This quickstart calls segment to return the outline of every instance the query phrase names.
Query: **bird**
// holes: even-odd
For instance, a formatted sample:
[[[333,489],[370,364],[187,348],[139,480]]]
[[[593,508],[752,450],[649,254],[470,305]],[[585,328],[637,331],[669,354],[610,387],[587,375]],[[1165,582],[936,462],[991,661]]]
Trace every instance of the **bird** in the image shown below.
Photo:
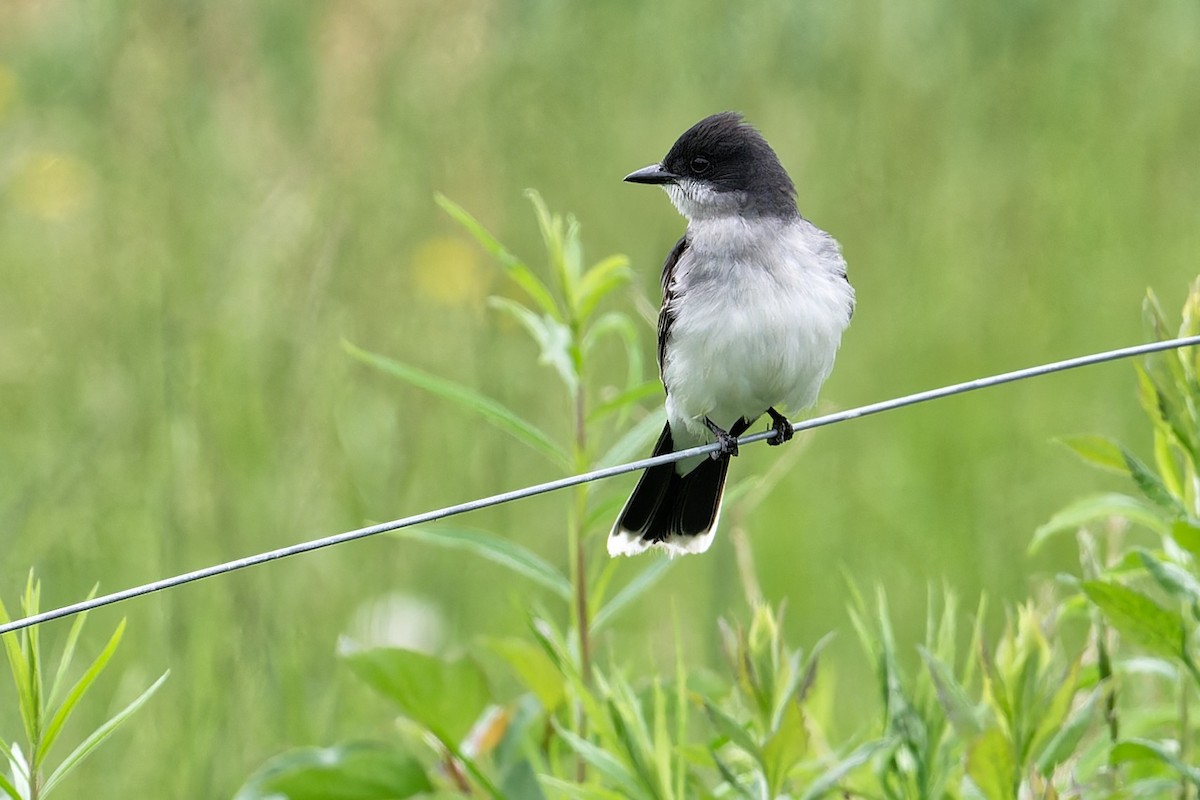
[[[766,139],[737,112],[724,112],[705,117],[682,134],[661,161],[626,175],[625,182],[661,186],[687,223],[686,230],[667,256],[661,277],[662,303],[658,319],[657,360],[665,392],[666,424],[653,451],[660,455],[708,443],[719,443],[715,452],[645,469],[614,525],[606,542],[610,556],[631,556],[654,548],[672,555],[704,553],[711,545],[718,525],[729,462],[738,452],[737,439],[765,414],[771,421],[769,444],[780,445],[792,438],[794,427],[780,409],[796,412],[811,407],[832,369],[841,339],[853,316],[856,300],[839,242],[798,213],[795,185]]]

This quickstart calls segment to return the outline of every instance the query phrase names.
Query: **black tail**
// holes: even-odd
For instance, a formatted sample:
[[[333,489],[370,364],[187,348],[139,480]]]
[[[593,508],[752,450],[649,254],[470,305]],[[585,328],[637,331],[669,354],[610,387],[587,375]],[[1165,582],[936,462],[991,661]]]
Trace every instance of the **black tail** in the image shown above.
[[[718,522],[725,482],[730,458],[726,456],[718,459],[705,458],[687,474],[680,475],[674,462],[649,468],[643,474],[621,513],[609,537],[608,548],[610,555],[633,555],[653,546],[661,546],[673,553],[698,553],[708,549]],[[664,429],[654,450],[656,456],[672,452],[674,448],[669,423]],[[743,419],[739,421],[729,433],[736,436],[744,432],[748,426]]]

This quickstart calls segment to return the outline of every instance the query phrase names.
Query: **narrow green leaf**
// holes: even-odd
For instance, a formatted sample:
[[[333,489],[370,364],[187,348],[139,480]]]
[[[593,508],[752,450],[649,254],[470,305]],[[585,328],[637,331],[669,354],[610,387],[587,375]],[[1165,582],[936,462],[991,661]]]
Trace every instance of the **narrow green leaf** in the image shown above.
[[[1080,662],[1077,656],[1062,679],[1052,684],[1053,689],[1048,700],[1042,696],[1031,710],[1037,727],[1021,756],[1026,760],[1031,754],[1036,756],[1051,739],[1061,734],[1079,689]]]
[[[789,772],[807,755],[809,738],[803,711],[799,702],[792,701],[787,703],[778,728],[770,736],[762,747],[762,760],[772,798],[778,796],[783,792]]]
[[[0,635],[3,642],[18,698],[18,706],[27,738],[31,741],[36,739],[35,719],[32,712],[34,708],[28,662],[22,646],[22,637],[18,632]],[[0,600],[0,623],[5,624],[12,621],[2,600]]]
[[[553,367],[566,387],[569,393],[573,394],[578,390],[579,377],[571,354],[572,338],[571,329],[549,316],[539,316],[521,304],[503,297],[490,297],[489,304],[494,308],[510,315],[526,330],[539,348],[539,363]]]
[[[1153,578],[1161,587],[1174,597],[1193,603],[1200,603],[1200,581],[1187,570],[1177,564],[1160,559],[1149,551],[1143,548],[1137,548],[1136,552],[1142,563]]]
[[[1081,587],[1090,600],[1102,611],[1108,620],[1122,635],[1157,655],[1175,658],[1181,657],[1184,639],[1183,621],[1179,613],[1163,608],[1149,597],[1120,584],[1096,580],[1082,582]]]
[[[52,707],[56,704],[66,676],[72,662],[79,637],[89,612],[85,611],[76,615],[70,628],[53,682],[46,706]],[[95,584],[85,599],[90,600],[95,597],[99,584]]]
[[[1086,462],[1106,470],[1124,475],[1130,474],[1121,446],[1108,437],[1097,435],[1081,435],[1059,438],[1057,441],[1067,447]]]
[[[541,783],[553,792],[558,792],[555,796],[564,800],[629,800],[627,795],[599,786],[588,784],[581,784],[547,775],[541,775],[540,779]],[[518,800],[515,796],[512,800]]]
[[[1065,723],[1054,734],[1036,758],[1036,767],[1044,777],[1050,778],[1057,767],[1073,756],[1079,743],[1096,719],[1096,707],[1106,690],[1106,686],[1098,686],[1090,693],[1085,701],[1069,715]]]
[[[991,728],[969,742],[967,756],[967,774],[987,800],[1016,800],[1018,781],[1017,766],[1012,744],[1000,728]]]
[[[512,541],[483,530],[463,526],[443,525],[403,527],[389,533],[395,537],[442,547],[467,551],[524,576],[553,592],[565,600],[570,598],[572,590],[569,581],[561,572],[530,550]]]
[[[491,697],[484,674],[479,665],[469,658],[448,661],[423,653],[397,648],[374,648],[347,654],[344,658],[352,671],[374,689],[392,701],[407,716],[430,731],[447,746],[454,746],[465,737]]]
[[[844,758],[837,762],[809,784],[799,800],[818,800],[834,790],[847,775],[865,764],[878,752],[894,745],[894,739],[880,739],[861,745]]]
[[[1110,758],[1115,764],[1141,760],[1156,760],[1173,768],[1194,785],[1200,786],[1200,769],[1185,764],[1173,749],[1157,741],[1137,738],[1120,742],[1111,749]]]
[[[1178,520],[1171,524],[1170,532],[1171,538],[1182,548],[1186,550],[1195,557],[1200,558],[1200,527],[1188,520]]]
[[[592,632],[599,631],[621,611],[655,585],[668,570],[676,563],[675,559],[664,557],[652,562],[597,611],[592,621]]]
[[[162,674],[155,682],[129,704],[94,731],[64,759],[47,779],[43,787],[42,796],[46,796],[76,767],[93,752],[126,721],[143,706],[148,699],[160,688],[170,674],[169,670]]]
[[[24,800],[24,799],[15,786],[2,774],[0,774],[0,790],[6,795],[13,800]]]
[[[1187,512],[1179,499],[1172,495],[1157,475],[1151,471],[1148,467],[1129,451],[1122,449],[1125,462],[1135,483],[1145,496],[1155,504],[1164,510],[1173,518],[1185,516]]]
[[[607,751],[578,736],[554,722],[554,727],[557,734],[581,757],[616,785],[624,794],[625,798],[643,798],[647,796],[640,783],[632,772],[620,761]]]
[[[122,638],[126,622],[123,617],[103,649],[84,673],[76,682],[67,694],[62,704],[54,713],[42,734],[42,738],[38,746],[35,764],[43,763],[50,749],[56,740],[63,726],[84,694],[104,669],[115,652]]]
[[[596,405],[588,412],[588,421],[599,421],[613,412],[625,410],[637,405],[643,400],[661,395],[662,391],[661,384],[656,380],[639,383],[629,388]]]
[[[543,649],[523,639],[509,638],[492,640],[486,645],[507,663],[525,687],[534,693],[543,709],[552,713],[559,707],[566,695],[566,687],[563,677],[551,659]]]
[[[579,320],[582,324],[588,320],[600,301],[620,286],[628,282],[633,274],[629,266],[629,259],[624,255],[616,254],[601,260],[584,274],[578,288],[577,297],[578,301],[577,314]]]
[[[546,313],[561,320],[561,313],[550,291],[523,262],[509,251],[470,214],[464,209],[443,195],[435,194],[435,202],[470,233],[482,247],[498,261],[510,279],[514,281]]]
[[[763,763],[763,754],[762,750],[743,726],[725,711],[706,698],[704,704],[709,717],[719,734],[723,736],[736,746],[755,758],[758,762]]]
[[[640,456],[648,457],[650,448],[662,430],[666,421],[665,408],[659,407],[647,415],[617,440],[597,461],[596,468],[605,468],[624,463]]]
[[[357,742],[322,748],[308,747],[289,751],[268,761],[236,794],[234,800],[271,800],[281,798],[289,800],[402,800],[433,791],[433,786],[421,763],[411,755],[398,751],[394,745],[376,742]]]
[[[982,732],[976,709],[969,699],[966,692],[955,678],[948,667],[930,651],[922,646],[918,646],[918,650],[927,667],[940,703],[958,735],[964,739],[970,739]]]
[[[1033,555],[1052,535],[1064,532],[1073,532],[1087,523],[1112,517],[1120,517],[1142,525],[1160,534],[1166,534],[1168,520],[1159,509],[1139,498],[1119,493],[1108,493],[1084,498],[1073,503],[1058,512],[1049,520],[1035,530],[1028,552]]]
[[[347,341],[343,341],[343,346],[349,355],[366,364],[449,401],[468,411],[478,414],[495,427],[511,435],[519,441],[542,453],[563,469],[570,469],[571,461],[567,454],[547,434],[500,403],[465,386],[427,373],[389,358],[363,350]]]
[[[723,760],[719,756],[715,749],[710,748],[709,752],[713,761],[716,766],[719,773],[728,786],[734,791],[744,800],[756,800],[756,796],[743,784],[730,766]]]

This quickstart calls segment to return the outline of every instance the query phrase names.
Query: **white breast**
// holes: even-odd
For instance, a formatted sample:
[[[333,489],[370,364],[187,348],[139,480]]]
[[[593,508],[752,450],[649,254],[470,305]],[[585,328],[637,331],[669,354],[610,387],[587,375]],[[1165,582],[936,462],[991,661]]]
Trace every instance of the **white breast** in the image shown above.
[[[819,389],[832,368],[841,337],[853,309],[854,293],[845,277],[845,264],[834,239],[804,220],[746,220],[730,217],[693,222],[688,231],[689,247],[675,269],[671,287],[673,320],[662,373],[668,394],[667,410],[678,448],[688,438],[692,443],[712,440],[704,424],[705,416],[726,430],[740,417],[757,418],[769,407],[798,411],[814,404]]]

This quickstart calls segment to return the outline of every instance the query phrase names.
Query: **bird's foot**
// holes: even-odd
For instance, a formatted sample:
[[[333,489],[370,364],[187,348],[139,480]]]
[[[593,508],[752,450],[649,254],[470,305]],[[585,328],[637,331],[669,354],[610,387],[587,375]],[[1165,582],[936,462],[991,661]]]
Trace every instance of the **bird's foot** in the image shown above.
[[[711,453],[710,457],[716,461],[724,457],[737,456],[739,451],[737,437],[726,431],[718,426],[706,417],[704,420],[705,424],[714,435],[719,446],[719,449]]]
[[[772,446],[778,446],[792,439],[794,434],[794,428],[791,422],[772,407],[766,410],[772,420],[772,425],[775,435],[767,439],[768,444]]]

